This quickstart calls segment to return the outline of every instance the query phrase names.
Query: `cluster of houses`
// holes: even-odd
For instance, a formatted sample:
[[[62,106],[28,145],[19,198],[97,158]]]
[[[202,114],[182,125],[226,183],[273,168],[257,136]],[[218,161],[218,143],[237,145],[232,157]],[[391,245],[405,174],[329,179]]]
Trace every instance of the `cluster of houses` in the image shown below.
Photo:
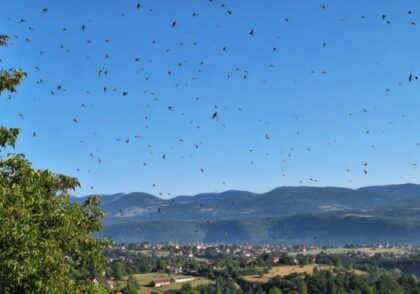
[[[189,259],[202,258],[206,259],[211,254],[224,255],[229,254],[241,257],[248,263],[253,261],[259,256],[263,254],[269,254],[274,256],[274,263],[278,263],[278,256],[282,252],[288,251],[286,252],[304,253],[308,250],[315,248],[311,246],[300,246],[274,245],[256,245],[240,244],[232,245],[220,243],[193,243],[189,244],[173,243],[155,244],[141,243],[127,245],[121,244],[116,244],[113,249],[118,249],[123,252],[127,250],[132,251],[153,252],[157,252],[164,251],[172,253],[174,255]],[[118,256],[120,257],[108,258],[108,262],[112,262],[116,260],[131,262],[131,260],[126,260],[125,256]],[[171,269],[170,272],[175,273],[180,273],[181,271],[177,269]]]
[[[196,278],[192,276],[183,276],[181,277],[177,277],[161,279],[154,280],[151,282],[151,286],[154,287],[160,287],[171,284],[176,283],[180,283],[193,281]]]
[[[168,265],[165,271],[172,274],[186,274],[195,275],[196,270],[189,265],[189,260],[198,260],[209,263],[213,260],[222,255],[232,255],[239,258],[247,264],[255,263],[261,255],[268,254],[272,259],[272,264],[279,264],[282,255],[286,252],[292,255],[304,254],[316,252],[327,248],[316,246],[294,245],[268,244],[262,245],[238,244],[210,243],[203,243],[199,242],[186,244],[178,243],[163,243],[151,244],[147,243],[123,244],[119,244],[115,245],[114,249],[118,249],[122,252],[127,251],[137,251],[149,253],[150,255],[162,252],[176,256],[182,257],[185,262],[181,266],[180,264]],[[378,254],[386,254],[386,249],[391,249],[393,246],[389,244],[378,244],[375,246],[371,246],[369,251],[365,250],[360,253],[369,255]],[[132,262],[130,259],[125,257],[123,253],[119,256],[115,256],[108,259],[108,262],[119,260],[127,262]],[[291,262],[296,264],[299,262],[295,257]],[[216,263],[212,269],[219,270],[218,266]],[[352,249],[353,246],[344,246],[344,248]],[[360,248],[355,245],[354,248]]]
[[[188,259],[195,259],[197,258],[208,259],[215,255],[233,255],[237,257],[243,258],[245,262],[250,263],[263,254],[268,254],[272,256],[274,263],[278,263],[278,256],[285,252],[293,254],[304,254],[322,249],[323,247],[316,246],[294,245],[270,244],[261,245],[239,244],[232,245],[221,243],[201,243],[201,242],[186,244],[168,242],[170,243],[159,243],[155,244],[143,243],[130,244],[126,245],[122,244],[118,244],[114,245],[114,249],[118,249],[123,252],[127,250],[136,251],[149,252],[150,254],[163,251],[178,256]],[[375,246],[371,246],[371,248],[376,248],[379,252],[370,251],[372,254],[379,253],[382,249],[391,249],[393,246],[389,244],[379,244]],[[109,258],[108,263],[117,260],[131,262],[131,260],[126,260],[125,256],[118,256],[120,257]],[[178,273],[182,271],[172,268],[171,273]]]

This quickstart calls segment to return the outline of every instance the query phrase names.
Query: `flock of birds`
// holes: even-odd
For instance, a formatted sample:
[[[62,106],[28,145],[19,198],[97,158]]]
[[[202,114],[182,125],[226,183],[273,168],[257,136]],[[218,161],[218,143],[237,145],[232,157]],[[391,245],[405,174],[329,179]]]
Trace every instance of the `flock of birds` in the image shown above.
[[[56,96],[70,90],[71,86],[66,86],[62,84],[51,86],[42,75],[43,65],[34,65],[35,74],[31,68],[24,69],[30,74],[39,76],[35,82],[38,87],[48,88],[49,95]],[[96,69],[96,79],[118,83],[119,77],[114,75],[110,65],[112,60],[110,52],[103,56],[102,65]],[[85,97],[94,97],[106,93],[127,97],[139,94],[110,84],[104,84],[101,89],[102,94],[89,89],[84,92]],[[204,119],[221,125],[221,132],[226,126],[223,115],[226,105],[215,104],[208,109],[208,116]],[[146,69],[147,65],[154,64],[158,61],[142,57],[140,53],[137,57],[128,57],[137,68],[135,74],[144,74],[144,82],[151,80],[152,76],[147,74]],[[239,77],[244,81],[248,80],[253,73],[244,65],[238,66],[230,71],[219,73],[227,80]],[[145,88],[142,93],[167,110],[168,114],[178,112],[177,104],[165,105],[157,91]],[[199,75],[205,71],[206,57],[205,55],[196,68],[195,75],[184,81],[174,85],[178,88],[187,88],[189,84],[199,79]],[[136,144],[144,139],[140,130],[139,133],[124,137],[110,134],[115,142],[123,144]],[[64,26],[60,27],[64,41],[59,42],[58,48],[67,54],[72,54],[72,49],[65,40],[67,32],[76,28]],[[6,17],[7,21],[12,23],[27,27],[28,32],[33,32],[37,29],[31,23],[31,19]],[[232,17],[235,13],[227,4],[214,0],[202,0],[210,5],[219,6],[224,12],[227,17]],[[160,13],[141,2],[132,4],[132,10],[141,13]],[[101,157],[99,148],[89,152],[89,158],[100,167],[108,159]],[[270,130],[268,121],[262,118],[257,121],[268,128],[261,135],[261,139],[270,142],[275,135]],[[35,50],[30,45],[32,41],[31,36],[11,35],[12,43],[21,42],[28,44],[28,50]],[[188,60],[174,60],[176,69],[166,69],[165,75],[169,77],[176,75],[176,70],[188,64]],[[153,144],[145,143],[151,155],[159,153],[160,160],[168,160],[168,155],[166,151],[160,152]],[[294,156],[295,146],[291,146],[287,149],[279,151],[283,154],[283,162],[289,160]],[[81,128],[90,127],[82,124],[82,120],[76,112],[70,121],[73,125]],[[190,142],[192,151],[200,149],[206,143],[204,135],[201,140]],[[377,18],[387,25],[394,24],[390,15],[378,13]],[[183,21],[182,19],[168,20],[167,27],[175,31]],[[257,29],[244,26],[244,35],[247,34],[249,38],[254,38],[258,33]],[[151,115],[144,113],[142,119],[145,129],[149,128],[152,123]],[[314,175],[306,179],[301,179],[298,184],[317,183],[321,181]],[[252,166],[257,163],[252,158],[255,147],[244,147],[251,157],[247,164]],[[80,106],[80,112],[84,109],[91,109],[96,107],[95,102],[82,102]],[[369,175],[369,164],[367,159],[360,167],[360,172],[365,175]],[[89,23],[81,23],[78,29],[81,35],[89,30]],[[415,73],[407,73],[406,82],[410,83],[419,79]],[[253,110],[238,104],[236,108],[237,113],[252,112]],[[415,26],[416,22],[412,18],[414,12],[410,10],[406,12],[409,19],[409,25]],[[220,54],[225,54],[232,49],[228,46],[220,43]],[[278,46],[267,44],[268,49],[274,54],[280,51]],[[50,14],[55,12],[45,7],[39,10],[39,14]],[[201,125],[191,120],[187,122],[197,130],[201,130]],[[201,166],[196,169],[199,174],[206,174],[206,166]],[[43,56],[51,52],[51,47],[38,51]],[[31,135],[34,139],[38,138],[40,132],[34,128]],[[107,46],[112,46],[112,36],[103,40]],[[178,139],[179,144],[189,141],[187,133],[184,137]],[[190,17],[195,18],[201,17],[199,13],[191,10]],[[203,99],[200,95],[194,95],[193,99],[197,104]],[[282,21],[286,24],[292,23],[292,19],[284,16]],[[360,109],[360,113],[368,115],[371,110],[367,108]],[[28,116],[24,113],[18,113],[18,117],[22,120],[26,120]],[[322,11],[328,10],[328,5],[320,4],[318,8]],[[84,41],[88,45],[99,40],[89,38]],[[121,12],[117,17],[124,17],[133,11]],[[159,191],[158,195],[171,196],[170,192]],[[312,152],[313,147],[308,145],[303,148],[308,152]],[[185,112],[178,113],[181,118],[187,120]],[[327,75],[327,69],[317,71],[322,75]],[[197,42],[189,40],[193,48],[198,46]],[[187,41],[181,41],[177,44],[181,47],[186,45]],[[329,42],[325,41],[319,45],[325,47],[329,46]],[[371,132],[370,128],[362,131],[368,136]],[[282,169],[281,173],[283,177],[287,177],[286,170]],[[348,111],[347,116],[352,119],[354,113]],[[147,167],[148,163],[145,159],[140,165]],[[353,172],[348,168],[343,168],[347,174]],[[169,54],[174,48],[168,48],[164,51]],[[13,98],[12,94],[4,98],[7,101]],[[267,66],[274,67],[274,62],[269,61]],[[295,121],[299,120],[299,114],[294,114]],[[150,183],[154,188],[158,187],[158,183]],[[151,40],[152,45],[162,40]],[[87,139],[81,139],[79,143],[84,144]],[[373,151],[377,146],[372,143],[371,147]],[[86,56],[86,61],[90,60],[93,56]],[[360,19],[365,20],[367,16],[361,15]],[[385,92],[390,92],[391,88],[385,88]],[[77,168],[76,172],[82,172],[81,168]],[[165,149],[169,150],[173,148],[172,145]],[[316,74],[315,70],[311,70],[311,74]],[[94,185],[90,187],[91,191],[95,189]],[[94,101],[94,99],[86,99],[86,101]],[[268,81],[262,80],[261,85]],[[270,151],[264,155],[270,156]],[[416,162],[411,165],[416,168]],[[84,172],[90,173],[90,169]],[[225,179],[222,184],[226,183]]]

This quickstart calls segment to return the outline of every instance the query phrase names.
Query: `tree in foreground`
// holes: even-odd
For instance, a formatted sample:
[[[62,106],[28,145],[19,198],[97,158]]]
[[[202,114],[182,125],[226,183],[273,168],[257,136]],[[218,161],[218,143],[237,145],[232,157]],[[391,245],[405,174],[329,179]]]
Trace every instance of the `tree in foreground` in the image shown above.
[[[105,214],[99,207],[99,197],[88,197],[84,204],[71,203],[69,192],[79,187],[79,182],[74,178],[54,173],[48,170],[35,170],[23,154],[5,153],[13,150],[20,130],[13,128],[9,129],[0,125],[0,293],[106,293],[108,289],[95,283],[101,275],[105,261],[102,249],[109,244],[108,239],[96,239],[93,235],[101,230],[101,220]],[[6,92],[12,93],[26,75],[20,68],[10,70],[0,70],[0,95]],[[8,42],[8,37],[0,34],[0,46],[6,46]],[[82,279],[75,279],[78,273],[85,273]]]

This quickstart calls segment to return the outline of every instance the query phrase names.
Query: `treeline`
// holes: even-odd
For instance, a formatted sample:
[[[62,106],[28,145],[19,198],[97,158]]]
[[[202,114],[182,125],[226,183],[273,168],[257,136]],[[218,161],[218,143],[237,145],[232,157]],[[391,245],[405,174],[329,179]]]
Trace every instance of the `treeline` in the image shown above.
[[[277,276],[273,278],[266,283],[248,282],[240,278],[233,276],[228,276],[223,273],[216,279],[215,283],[193,289],[188,284],[179,290],[172,290],[165,292],[171,294],[193,294],[197,293],[202,294],[274,294],[289,293],[304,294],[308,293],[321,294],[339,294],[343,293],[362,294],[416,294],[420,293],[420,283],[415,276],[411,276],[372,267],[371,271],[363,275],[359,275],[346,271],[319,271],[315,270],[313,274],[306,274],[304,275],[294,274],[284,277]]]

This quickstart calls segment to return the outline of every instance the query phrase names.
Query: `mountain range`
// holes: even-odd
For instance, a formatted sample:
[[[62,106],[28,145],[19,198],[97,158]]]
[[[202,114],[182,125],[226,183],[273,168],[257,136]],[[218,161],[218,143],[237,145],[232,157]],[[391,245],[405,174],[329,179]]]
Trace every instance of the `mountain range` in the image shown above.
[[[336,245],[350,244],[399,243],[420,243],[420,185],[409,184],[373,186],[356,189],[333,187],[280,187],[262,194],[233,190],[220,193],[208,193],[191,196],[180,196],[170,199],[162,199],[146,193],[135,192],[127,194],[101,195],[101,204],[106,213],[103,234],[110,236],[115,242],[138,242],[142,241],[159,242],[173,241],[186,242],[267,243]],[[72,201],[81,202],[85,198],[72,197]]]

